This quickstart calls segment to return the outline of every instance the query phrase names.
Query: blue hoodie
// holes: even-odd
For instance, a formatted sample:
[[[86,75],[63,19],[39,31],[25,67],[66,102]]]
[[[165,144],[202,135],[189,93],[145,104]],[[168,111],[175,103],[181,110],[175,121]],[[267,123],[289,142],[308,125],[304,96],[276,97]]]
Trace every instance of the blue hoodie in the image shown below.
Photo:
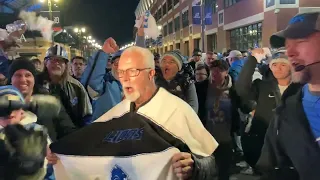
[[[93,100],[92,104],[93,110],[92,120],[86,124],[89,124],[95,120],[108,111],[120,102],[121,102],[123,97],[122,92],[122,87],[119,81],[114,78],[111,72],[106,72],[107,62],[108,64],[109,55],[102,51],[100,51],[97,61],[87,87],[84,87],[87,89],[88,93]],[[97,51],[89,60],[86,68],[81,78],[81,82],[84,86],[93,67],[94,60],[98,53]],[[145,42],[144,37],[137,36],[136,41],[136,45],[141,47],[145,47]]]
[[[229,70],[229,74],[231,77],[233,82],[237,81],[238,78],[242,68],[244,65],[247,59],[245,58],[246,59],[241,59],[233,62],[231,65],[230,69]]]

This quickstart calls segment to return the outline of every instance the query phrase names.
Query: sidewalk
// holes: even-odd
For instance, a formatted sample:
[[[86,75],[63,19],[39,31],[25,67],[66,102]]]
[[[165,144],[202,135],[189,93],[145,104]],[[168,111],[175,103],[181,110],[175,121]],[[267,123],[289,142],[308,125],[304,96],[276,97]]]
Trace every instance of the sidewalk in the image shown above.
[[[233,175],[230,179],[231,180],[257,180],[260,178],[257,176],[252,176],[248,175],[236,174],[237,175]]]

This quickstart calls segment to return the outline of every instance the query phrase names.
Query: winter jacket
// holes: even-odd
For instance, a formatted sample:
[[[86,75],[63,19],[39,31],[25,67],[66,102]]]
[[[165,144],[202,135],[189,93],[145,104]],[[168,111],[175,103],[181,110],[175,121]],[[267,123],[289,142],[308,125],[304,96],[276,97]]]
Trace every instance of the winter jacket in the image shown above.
[[[109,179],[126,179],[129,177],[133,179],[146,180],[153,180],[157,179],[166,180],[176,180],[178,179],[172,170],[171,161],[174,154],[180,152],[186,152],[191,154],[194,161],[193,169],[192,180],[211,180],[214,176],[214,159],[211,155],[218,145],[216,141],[204,127],[195,113],[189,105],[179,98],[162,88],[158,88],[150,100],[144,103],[144,105],[136,108],[134,103],[128,100],[124,100],[102,116],[93,123],[51,145],[52,151],[58,154],[61,160],[56,166],[56,175],[63,179],[73,179],[86,180],[92,178],[106,177]],[[154,167],[149,171],[145,171],[150,166]],[[90,168],[84,165],[90,163]],[[85,146],[89,148],[76,148]],[[73,166],[66,166],[71,163]],[[99,159],[94,158],[99,155]]]
[[[203,124],[206,125],[207,113],[207,108],[208,92],[211,92],[211,87],[209,87],[210,83],[210,81],[209,79],[203,80],[205,81],[195,83],[198,100],[199,108],[198,115]],[[227,76],[226,80],[224,85],[221,86],[222,90],[226,90],[225,91],[230,89],[232,85],[231,77],[229,76]]]
[[[64,107],[66,111],[70,117],[74,125],[79,128],[84,126],[87,122],[91,120],[92,112],[92,106],[88,95],[86,91],[80,82],[68,75],[65,82],[61,85],[62,84],[51,84],[46,70],[37,77],[37,81],[36,90],[35,94],[48,94],[53,95],[59,98]]]
[[[265,141],[260,158],[256,166],[264,173],[263,180],[320,180],[320,172],[318,167],[320,167],[320,149],[319,144],[315,141],[302,104],[302,84],[291,84],[283,94],[280,105],[275,111],[275,117],[271,122],[266,134]]]
[[[110,56],[100,49],[99,52],[96,52],[89,60],[86,68],[81,78],[81,82],[84,86],[87,81],[88,81],[88,86],[84,88],[86,88],[89,94],[93,101],[92,103],[93,109],[93,115],[91,121],[86,123],[89,124],[95,120],[108,111],[122,100],[123,96],[122,91],[122,87],[119,81],[115,79],[111,73],[106,71],[107,64]],[[136,41],[136,45],[141,47],[145,47],[144,37],[137,36]],[[94,61],[98,54],[98,58],[94,67]],[[93,72],[89,80],[88,79],[91,71]]]
[[[117,104],[122,100],[122,88],[120,82],[115,79],[110,72],[106,73],[106,69],[109,57],[110,56],[101,50],[94,54],[89,60],[86,68],[82,76],[81,82],[84,86],[88,78],[90,72],[93,70],[91,77],[86,88],[90,97],[92,98],[93,112],[92,120],[86,123],[90,123],[99,117]],[[95,67],[93,68],[94,60],[98,54],[98,56]]]
[[[164,88],[171,93],[176,96],[180,98],[186,102],[193,108],[196,113],[198,113],[198,107],[199,109],[198,100],[195,84],[192,82],[188,82],[188,80],[182,76],[181,75],[177,75],[174,79],[170,81],[166,81],[162,76],[163,75],[160,75],[156,77],[156,84],[160,87]]]
[[[256,110],[252,121],[252,125],[250,133],[264,136],[265,133],[269,125],[270,120],[273,118],[273,109],[280,103],[281,95],[279,90],[277,81],[275,79],[269,80],[265,80],[257,79],[252,82],[252,77],[255,71],[257,60],[253,56],[249,56],[248,60],[243,67],[235,86],[237,94],[238,94],[243,102],[254,101],[257,103]]]

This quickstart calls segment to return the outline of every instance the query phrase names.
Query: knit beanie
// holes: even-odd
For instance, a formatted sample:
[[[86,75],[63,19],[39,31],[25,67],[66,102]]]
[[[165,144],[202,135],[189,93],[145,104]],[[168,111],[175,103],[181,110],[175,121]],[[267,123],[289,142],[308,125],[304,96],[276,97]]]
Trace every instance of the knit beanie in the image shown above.
[[[18,89],[13,86],[9,85],[7,86],[1,86],[0,89],[0,97],[3,96],[8,95],[12,95],[11,100],[14,97],[18,98],[14,100],[18,101],[22,101],[20,102],[24,103],[24,99],[22,95]]]
[[[32,73],[35,78],[36,74],[36,70],[35,66],[32,62],[32,61],[25,59],[15,59],[17,60],[13,60],[13,61],[9,68],[9,73],[8,80],[11,81],[11,79],[14,73],[19,70],[22,69],[28,70],[28,71]]]
[[[177,63],[179,71],[182,69],[183,59],[182,54],[181,56],[178,52],[172,51],[168,52],[167,52],[161,57],[160,62],[161,64],[161,60],[162,61],[164,57],[168,56],[170,57]]]
[[[285,55],[286,51],[286,50],[281,49],[277,51],[272,55],[272,59],[269,64],[270,69],[274,63],[279,63],[279,62],[283,63],[287,63],[287,64],[291,65],[286,54]]]

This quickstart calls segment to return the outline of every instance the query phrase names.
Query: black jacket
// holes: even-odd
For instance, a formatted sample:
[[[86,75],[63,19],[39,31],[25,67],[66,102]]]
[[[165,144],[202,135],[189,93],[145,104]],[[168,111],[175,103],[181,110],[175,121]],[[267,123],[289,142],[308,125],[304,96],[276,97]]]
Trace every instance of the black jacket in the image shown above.
[[[49,136],[52,141],[55,141],[77,130],[77,129],[68,115],[63,106],[62,106],[60,111],[58,115],[54,115],[49,113],[42,113],[44,112],[48,112],[49,110],[44,107],[39,107],[41,112],[37,114],[37,123],[46,127],[48,131]]]
[[[315,142],[314,137],[311,131],[310,126],[304,111],[302,103],[302,85],[298,84],[291,84],[282,96],[281,105],[276,110],[276,116],[271,122],[266,134],[265,143],[263,147],[261,156],[257,165],[265,174],[264,180],[320,180],[320,173],[319,169],[320,165],[320,148],[317,142]]]
[[[273,117],[273,109],[275,109],[280,102],[281,96],[278,86],[278,82],[274,79],[268,80],[263,80],[257,79],[252,82],[252,76],[254,73],[256,67],[257,61],[253,56],[249,56],[249,57],[242,70],[236,83],[236,89],[237,93],[241,98],[242,101],[246,102],[250,101],[254,101],[258,104],[255,108],[255,113],[252,121],[252,125],[250,133],[264,136],[267,129],[270,121]]]
[[[85,126],[86,122],[91,121],[92,109],[91,103],[88,95],[85,89],[80,82],[70,76],[67,77],[63,85],[59,84],[52,84],[49,79],[47,71],[44,71],[41,75],[37,76],[36,81],[36,89],[35,93],[40,94],[48,94],[53,95],[59,98],[66,111],[70,117],[74,125],[79,128]]]
[[[207,114],[206,103],[207,94],[209,82],[209,80],[207,79],[201,82],[197,82],[195,83],[196,89],[198,100],[199,107],[198,114],[199,118],[205,126],[206,124],[206,119],[205,119]]]

